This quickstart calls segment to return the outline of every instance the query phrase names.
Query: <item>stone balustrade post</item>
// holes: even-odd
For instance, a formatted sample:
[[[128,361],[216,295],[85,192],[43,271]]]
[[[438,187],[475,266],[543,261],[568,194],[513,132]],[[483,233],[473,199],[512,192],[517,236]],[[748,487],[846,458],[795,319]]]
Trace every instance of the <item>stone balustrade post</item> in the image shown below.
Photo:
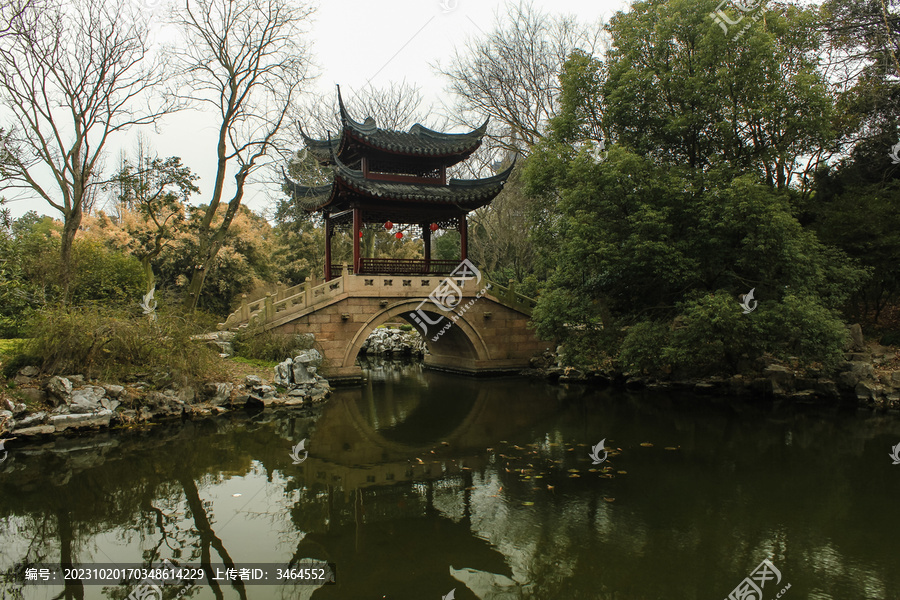
[[[275,314],[274,297],[271,293],[267,293],[264,301],[265,315],[265,319],[266,321],[274,319]]]
[[[250,311],[249,306],[247,300],[247,294],[241,294],[240,315],[240,322],[248,322],[250,318]]]

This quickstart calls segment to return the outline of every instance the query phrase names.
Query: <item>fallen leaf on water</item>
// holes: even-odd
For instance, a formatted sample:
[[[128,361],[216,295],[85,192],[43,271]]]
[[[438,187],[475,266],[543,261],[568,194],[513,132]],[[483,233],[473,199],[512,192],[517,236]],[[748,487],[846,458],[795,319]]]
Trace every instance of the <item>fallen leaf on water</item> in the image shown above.
[[[551,491],[555,490],[555,486],[547,484],[547,489]]]
[[[654,444],[647,442],[643,442],[645,443],[641,443],[640,446],[645,447],[652,447],[653,445]]]
[[[583,443],[579,443],[575,445],[581,447],[586,447],[590,445],[588,444]]]
[[[530,501],[526,501],[522,503],[524,507],[525,506],[533,506],[534,504],[534,502]]]
[[[603,497],[604,501],[609,502],[611,502],[610,503],[615,501],[615,498],[609,498]]]
[[[671,451],[678,450],[678,448],[676,447],[666,447],[665,450],[669,450]]]
[[[568,476],[571,478],[579,478],[580,476],[580,475],[576,473],[573,473]]]
[[[487,451],[490,452],[494,450],[493,448],[486,448]]]
[[[441,444],[447,446],[451,445],[450,444],[449,442],[443,441],[442,440]]]
[[[569,469],[568,472],[572,473],[576,473],[580,472],[579,469],[576,469],[572,468],[574,469]]]
[[[504,444],[508,444],[508,441],[504,440],[501,440],[500,443]]]
[[[621,475],[627,474],[627,472],[623,470],[617,471],[618,474],[623,474]]]
[[[588,469],[589,472],[597,472],[597,469],[593,468]]]
[[[424,461],[420,458],[416,458],[416,459],[420,464],[424,464]]]

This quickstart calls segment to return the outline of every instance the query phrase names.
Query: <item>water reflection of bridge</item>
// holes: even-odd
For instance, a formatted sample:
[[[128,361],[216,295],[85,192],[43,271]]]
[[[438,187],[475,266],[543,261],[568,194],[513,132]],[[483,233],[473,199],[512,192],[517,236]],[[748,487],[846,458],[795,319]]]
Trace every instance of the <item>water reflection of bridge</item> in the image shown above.
[[[497,386],[479,386],[476,381],[454,380],[453,389],[440,387],[444,378],[424,379],[437,389],[408,388],[386,385],[380,392],[382,397],[376,406],[373,382],[359,388],[341,390],[323,410],[308,444],[310,455],[300,468],[302,481],[309,486],[320,484],[334,485],[345,492],[409,481],[457,476],[462,477],[469,471],[483,469],[489,453],[485,449],[496,440],[509,437],[557,410],[550,402],[521,411],[521,403]]]

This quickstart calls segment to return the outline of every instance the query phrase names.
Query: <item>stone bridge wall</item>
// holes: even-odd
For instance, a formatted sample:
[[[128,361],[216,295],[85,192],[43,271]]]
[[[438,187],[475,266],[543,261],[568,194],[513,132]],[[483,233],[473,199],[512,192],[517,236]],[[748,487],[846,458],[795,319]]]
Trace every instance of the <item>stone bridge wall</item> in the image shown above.
[[[323,370],[329,380],[358,380],[362,370],[354,364],[360,348],[371,331],[385,322],[406,321],[423,334],[429,353],[425,358],[428,367],[472,374],[502,373],[526,368],[532,355],[550,348],[551,344],[537,339],[527,325],[534,301],[517,294],[512,288],[475,280],[456,281],[464,295],[455,312],[462,315],[448,328],[444,328],[451,322],[447,318],[435,325],[427,325],[427,335],[411,314],[421,309],[432,323],[447,315],[425,299],[443,281],[444,277],[402,276],[356,276],[345,273],[343,277],[314,288],[299,286],[289,293],[269,297],[251,305],[244,304],[222,327],[236,328],[241,322],[260,325],[266,329],[284,333],[312,333],[325,359]]]

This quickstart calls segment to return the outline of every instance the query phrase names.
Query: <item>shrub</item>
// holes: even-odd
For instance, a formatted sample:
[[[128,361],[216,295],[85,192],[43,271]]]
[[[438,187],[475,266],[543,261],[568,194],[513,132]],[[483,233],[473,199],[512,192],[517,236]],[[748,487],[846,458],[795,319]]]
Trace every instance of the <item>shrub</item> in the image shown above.
[[[249,359],[280,362],[287,358],[293,356],[300,351],[313,347],[313,340],[309,335],[283,334],[264,330],[258,327],[251,329],[247,329],[239,333],[232,342],[236,355]]]
[[[663,356],[664,350],[668,346],[670,331],[668,324],[648,321],[637,323],[628,329],[621,344],[620,351],[620,362],[625,370],[634,371],[646,374],[657,374],[666,370],[668,365]]]
[[[756,322],[767,311],[761,301],[755,313],[744,315],[735,297],[727,291],[720,290],[681,304],[681,322],[672,332],[669,343],[663,353],[663,358],[675,369],[682,370],[691,375],[704,375],[734,372],[742,355],[755,358],[762,350]]]
[[[136,310],[116,309],[92,306],[87,307],[56,306],[43,309],[34,315],[26,327],[30,337],[23,342],[12,362],[34,364],[49,374],[81,373],[90,378],[98,378],[109,381],[120,380],[135,372],[162,372],[173,377],[188,379],[205,377],[213,367],[216,355],[211,349],[192,340],[192,336],[203,331],[192,316],[159,310],[156,321],[151,321]]]
[[[761,333],[764,337],[765,349],[782,360],[790,356],[797,356],[802,366],[820,362],[827,370],[834,369],[844,356],[844,349],[849,337],[849,333],[835,310],[831,310],[823,306],[817,297],[788,294],[781,301],[762,313],[760,327]]]
[[[73,260],[76,267],[70,291],[70,302],[77,305],[95,301],[107,303],[137,303],[146,290],[144,272],[138,259],[131,255],[105,247],[100,241],[92,239],[76,240],[73,249]]]

